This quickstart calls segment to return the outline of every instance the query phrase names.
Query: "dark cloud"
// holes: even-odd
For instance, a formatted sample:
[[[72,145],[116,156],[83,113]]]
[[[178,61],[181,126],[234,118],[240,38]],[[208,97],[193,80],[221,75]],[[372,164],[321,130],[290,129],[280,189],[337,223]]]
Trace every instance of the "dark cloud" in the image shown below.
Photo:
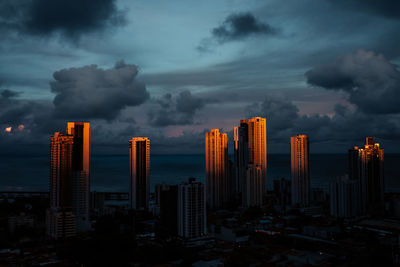
[[[329,90],[341,90],[347,92],[349,96],[349,101],[354,104],[362,111],[369,114],[376,113],[381,114],[400,113],[400,73],[396,65],[392,64],[382,55],[369,51],[359,50],[358,52],[340,57],[331,63],[319,65],[306,72],[307,81],[310,85],[322,87]]]
[[[61,126],[61,122],[52,118],[53,104],[48,101],[36,101],[9,97],[8,93],[0,95],[0,149],[6,151],[14,151],[15,146],[23,146],[29,144],[38,144],[46,142],[49,136],[48,135],[51,131],[55,131],[57,127]]]
[[[212,32],[212,36],[218,40],[218,42],[222,43],[230,41],[243,39],[249,36],[254,35],[263,35],[274,34],[277,32],[270,26],[262,22],[255,18],[253,14],[249,13],[238,13],[229,15],[220,26],[213,29]]]
[[[78,68],[65,69],[54,73],[54,80],[51,84],[51,90],[56,94],[54,101],[46,100],[30,100],[19,97],[17,92],[9,90],[0,91],[0,150],[10,151],[17,147],[22,151],[24,145],[35,144],[32,148],[32,153],[40,147],[41,152],[46,153],[47,146],[42,145],[49,143],[49,137],[56,131],[64,131],[67,121],[81,120],[90,121],[92,125],[93,135],[93,143],[97,145],[126,143],[131,137],[138,133],[140,128],[136,124],[134,119],[127,114],[117,117],[125,107],[139,105],[150,97],[144,85],[135,80],[138,72],[136,66],[126,64],[122,61],[118,61],[112,69],[101,69],[94,65]],[[103,119],[107,120],[105,125]]]
[[[268,97],[261,103],[255,103],[247,108],[247,114],[252,117],[257,116],[268,116],[268,121],[269,127],[275,131],[279,131],[284,130],[291,127],[294,123],[299,117],[298,113],[299,111],[297,107],[291,102],[287,98],[281,97]]]
[[[191,93],[191,92],[187,90],[180,93],[176,100],[176,110],[179,112],[190,114],[194,114],[196,110],[203,108],[205,103],[203,99],[194,97]]]
[[[353,10],[358,12],[361,11],[379,15],[390,18],[395,18],[400,19],[400,1],[396,0],[338,0],[340,1],[334,0],[330,0],[332,3],[340,5],[347,9]]]
[[[13,91],[8,89],[4,89],[0,94],[3,98],[9,98],[16,97],[20,95],[20,92]]]
[[[160,98],[155,100],[155,102],[158,106],[157,108],[149,110],[148,115],[150,124],[157,127],[165,127],[171,125],[186,125],[194,123],[194,116],[197,111],[203,108],[205,104],[205,100],[201,98],[193,96],[190,91],[186,90],[182,92],[176,97],[174,99],[171,94],[166,94]]]
[[[145,85],[137,80],[138,68],[134,65],[129,65],[121,61],[116,63],[115,67],[110,69],[102,69],[94,65],[77,68],[64,69],[53,73],[54,81],[50,83],[52,92],[56,94],[53,102],[55,107],[55,116],[59,118],[88,119],[87,118],[112,120],[116,118],[125,107],[139,105],[145,102],[149,97],[149,93],[146,89]]]
[[[251,36],[264,35],[275,35],[277,32],[277,30],[268,24],[264,23],[258,19],[251,13],[247,12],[248,13],[237,13],[227,16],[223,23],[219,26],[211,30],[212,38],[206,38],[202,39],[200,43],[196,48],[199,52],[211,52],[214,45],[233,41],[242,40],[247,38]]]
[[[79,38],[80,34],[101,31],[110,26],[124,25],[125,21],[125,17],[123,12],[117,9],[116,0],[98,0],[94,2],[90,0],[59,0],[55,1],[49,0],[5,0],[0,3],[0,28],[25,34],[44,36],[48,36],[58,32],[66,36],[74,39]]]
[[[331,116],[317,114],[311,115],[300,115],[296,106],[288,99],[275,97],[268,97],[262,102],[248,107],[247,111],[249,117],[254,116],[262,116],[267,118],[267,130],[269,142],[276,144],[283,143],[288,143],[289,137],[298,134],[305,134],[309,135],[312,142],[317,143],[345,144],[349,147],[356,144],[366,136],[372,136],[389,140],[396,140],[400,134],[400,124],[398,123],[399,115],[372,115],[366,114],[359,110],[338,104],[335,107],[335,113]]]

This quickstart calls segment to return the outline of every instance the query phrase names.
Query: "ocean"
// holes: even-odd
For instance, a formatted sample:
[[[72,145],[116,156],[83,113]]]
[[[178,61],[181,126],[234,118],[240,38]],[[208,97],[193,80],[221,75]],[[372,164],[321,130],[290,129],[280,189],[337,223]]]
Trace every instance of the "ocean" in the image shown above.
[[[49,156],[33,156],[29,155],[9,156],[1,155],[0,160],[0,191],[47,191],[49,186]],[[151,173],[150,180],[152,192],[154,189],[154,185],[159,183],[176,184],[186,180],[190,177],[195,177],[204,183],[205,177],[205,160],[204,155],[151,155]],[[91,190],[104,191],[127,192],[129,183],[129,155],[92,155],[91,164]],[[328,188],[329,184],[335,177],[343,175],[347,172],[347,154],[310,154],[310,176],[312,187]],[[268,158],[267,177],[268,187],[272,188],[273,180],[281,178],[290,178],[290,154],[270,154]],[[400,191],[400,173],[398,167],[400,163],[400,154],[386,154],[385,159],[385,187],[387,191]]]

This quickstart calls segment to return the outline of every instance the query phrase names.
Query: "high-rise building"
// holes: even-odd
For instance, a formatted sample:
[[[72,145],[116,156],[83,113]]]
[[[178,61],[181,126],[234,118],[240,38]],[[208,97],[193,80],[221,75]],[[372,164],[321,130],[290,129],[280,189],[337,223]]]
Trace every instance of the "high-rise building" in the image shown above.
[[[305,207],[310,204],[310,200],[311,192],[310,185],[309,162],[309,141],[307,135],[297,135],[291,137],[290,141],[291,145],[291,192],[292,196],[291,200],[293,205],[299,205]]]
[[[89,206],[90,208],[90,141],[91,137],[90,124],[89,122],[68,122],[67,127],[67,135],[72,136],[73,138],[72,170],[73,179],[72,180],[72,193],[73,211],[76,217],[77,227],[77,232],[84,232],[90,229]]]
[[[360,189],[358,181],[353,179],[349,179],[349,176],[344,176],[342,177],[338,177],[336,181],[332,182],[329,187],[330,193],[330,214],[335,217],[350,218],[360,215]]]
[[[46,232],[48,236],[56,239],[70,237],[76,235],[76,217],[73,211],[73,175],[72,171],[73,159],[73,147],[74,141],[72,136],[66,136],[59,132],[57,132],[51,137],[50,168],[50,186],[49,190],[50,206],[46,214]]]
[[[150,139],[145,137],[133,137],[129,142],[130,170],[130,189],[129,193],[130,201],[130,207],[133,209],[142,209],[147,210],[149,206],[150,182]]]
[[[246,120],[240,120],[240,127],[234,127],[234,156],[236,172],[236,192],[241,193],[242,191],[243,183],[247,165],[248,165],[249,159],[248,135],[248,125]]]
[[[261,182],[263,197],[266,193],[267,187],[266,189],[267,183],[266,177],[267,169],[267,151],[266,128],[266,119],[259,117],[255,117],[247,120],[248,128],[248,132],[249,164],[255,165],[260,167],[262,172],[262,184]]]
[[[246,170],[246,174],[244,178],[243,188],[242,195],[242,206],[245,207],[258,206],[262,206],[263,196],[262,184],[263,182],[263,172],[261,167],[256,165],[249,164]]]
[[[220,208],[228,199],[228,185],[227,181],[228,171],[228,139],[226,133],[220,133],[218,129],[212,129],[211,132],[206,132],[205,137],[206,167],[206,171],[207,203],[210,208]]]
[[[178,184],[178,235],[186,239],[190,239],[199,237],[203,236],[207,234],[206,217],[206,210],[205,189],[203,184],[199,182],[195,182],[195,178],[189,178],[189,182],[185,183]]]
[[[383,212],[384,204],[384,150],[380,148],[379,143],[375,143],[372,137],[367,137],[365,146],[362,148],[355,147],[349,151],[349,174],[351,180],[358,180],[360,187],[360,194],[361,210],[363,214],[380,214]]]

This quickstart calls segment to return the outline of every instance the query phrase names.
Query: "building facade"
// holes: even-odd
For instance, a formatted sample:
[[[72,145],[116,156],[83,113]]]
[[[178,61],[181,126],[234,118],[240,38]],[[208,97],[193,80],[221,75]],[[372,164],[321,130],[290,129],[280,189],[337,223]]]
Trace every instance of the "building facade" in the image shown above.
[[[267,176],[266,178],[267,170],[267,151],[266,128],[266,119],[259,117],[255,117],[247,120],[248,128],[248,144],[249,152],[248,150],[249,159],[248,163],[261,168],[262,174],[262,182],[261,184],[263,196],[265,196],[267,188]]]
[[[50,139],[51,140],[50,151],[50,183],[49,194],[50,206],[46,213],[46,233],[48,236],[56,239],[70,237],[76,235],[76,217],[73,211],[73,174],[72,170],[73,160],[73,147],[74,141],[72,136],[67,136],[57,131]]]
[[[133,137],[129,142],[129,150],[130,172],[130,176],[129,201],[131,209],[138,209],[147,210],[149,206],[150,190],[150,139],[145,137]]]
[[[178,235],[186,239],[191,239],[201,237],[207,234],[206,213],[206,209],[205,188],[203,184],[199,182],[195,182],[195,178],[189,178],[189,182],[185,183],[178,184]]]
[[[356,180],[359,181],[361,210],[362,214],[381,214],[384,209],[384,150],[380,147],[379,143],[375,143],[373,137],[367,137],[365,146],[362,148],[355,147],[349,151],[349,175],[352,180]]]
[[[226,133],[220,133],[218,129],[213,129],[209,132],[206,132],[205,134],[206,178],[206,186],[207,204],[211,209],[221,208],[228,199],[228,181],[227,183],[228,175],[228,138]]]
[[[309,140],[307,135],[297,135],[291,137],[290,141],[291,147],[291,190],[292,198],[291,196],[292,205],[299,205],[303,207],[309,206],[311,198],[310,173],[309,175]]]
[[[242,193],[243,183],[247,166],[249,161],[248,133],[248,125],[246,120],[240,120],[240,126],[234,128],[234,157],[236,173],[236,193]]]
[[[73,194],[72,198],[73,202],[73,212],[76,217],[77,232],[84,232],[90,229],[90,215],[89,211],[90,205],[90,144],[91,137],[90,122],[68,122],[67,127],[67,135],[72,136],[73,138],[72,172],[73,177],[72,182],[72,190]]]

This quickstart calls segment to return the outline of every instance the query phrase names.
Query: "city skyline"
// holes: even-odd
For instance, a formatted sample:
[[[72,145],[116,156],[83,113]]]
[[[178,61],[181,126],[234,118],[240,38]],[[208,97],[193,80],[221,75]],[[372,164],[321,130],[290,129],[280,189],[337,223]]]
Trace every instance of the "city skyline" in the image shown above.
[[[396,137],[400,134],[398,92],[400,80],[397,30],[400,24],[396,11],[398,7],[395,1],[384,1],[375,4],[370,1],[332,1],[292,0],[284,4],[277,0],[240,2],[236,1],[205,2],[201,5],[176,2],[166,4],[159,1],[148,3],[108,0],[89,10],[93,16],[86,20],[81,13],[75,14],[72,7],[61,3],[44,10],[43,20],[38,18],[41,0],[23,6],[22,1],[1,3],[1,22],[15,17],[11,24],[4,24],[0,71],[0,149],[18,154],[27,153],[47,153],[41,146],[47,143],[46,137],[61,128],[65,120],[89,121],[97,127],[92,137],[93,153],[124,154],[124,140],[133,136],[147,136],[153,140],[154,154],[203,153],[203,132],[216,128],[233,135],[231,127],[238,119],[258,116],[270,118],[269,150],[273,153],[287,153],[289,146],[286,139],[300,132],[306,134],[313,140],[312,151],[337,153],[344,150],[365,136],[374,136],[387,145],[387,153],[395,153],[400,147]],[[164,8],[171,16],[158,17]],[[61,13],[65,20],[53,21]],[[161,19],[163,28],[155,27]],[[98,13],[103,8],[109,12]],[[374,27],[369,27],[367,22],[373,23]]]
[[[400,266],[400,0],[170,0],[0,0],[0,266],[244,266]]]

